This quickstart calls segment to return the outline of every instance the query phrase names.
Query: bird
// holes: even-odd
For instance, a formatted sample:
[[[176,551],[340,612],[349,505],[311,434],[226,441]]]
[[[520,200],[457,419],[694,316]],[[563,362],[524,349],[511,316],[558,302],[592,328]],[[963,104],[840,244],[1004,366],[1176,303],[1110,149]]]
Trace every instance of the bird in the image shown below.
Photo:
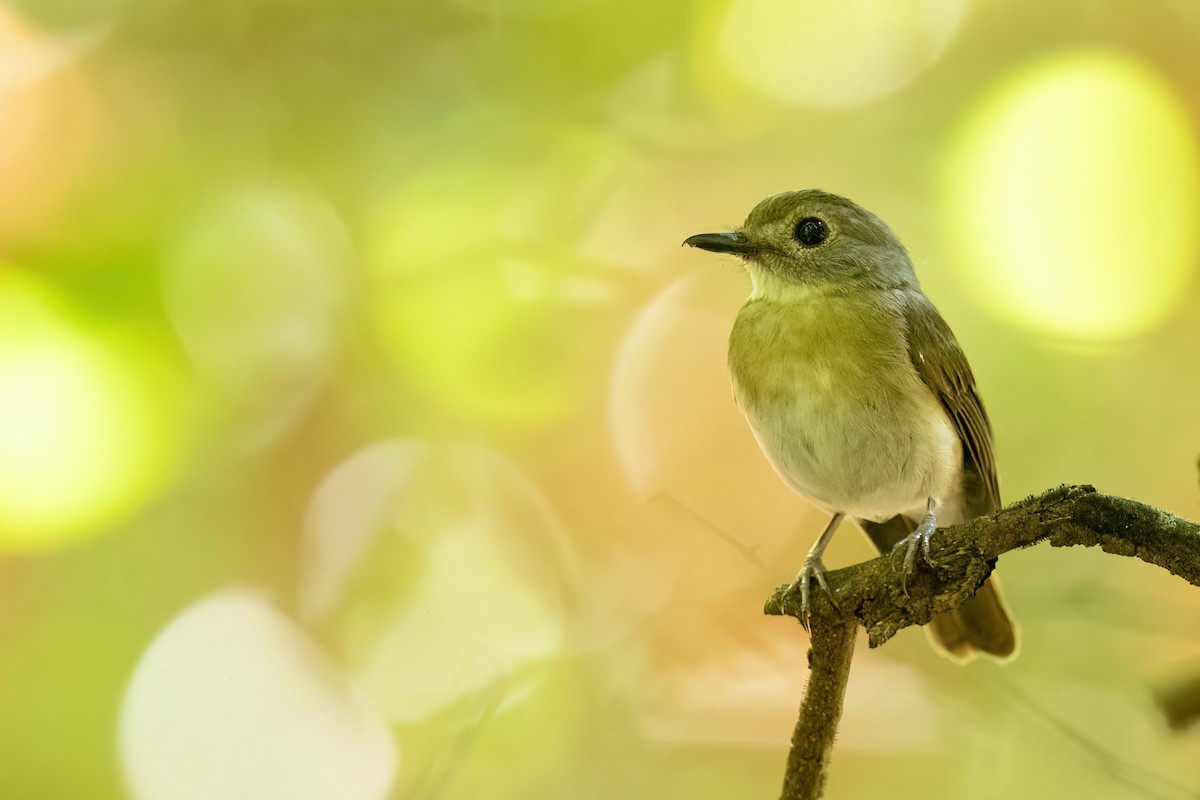
[[[683,245],[741,258],[749,274],[752,291],[738,313],[729,337],[728,364],[734,397],[766,458],[785,483],[831,517],[787,591],[800,593],[803,623],[807,626],[812,581],[829,593],[823,554],[843,518],[854,518],[881,554],[895,553],[907,575],[915,569],[917,552],[930,561],[930,540],[937,527],[967,521],[1000,508],[1000,498],[992,430],[968,362],[948,324],[923,292],[906,249],[882,219],[845,197],[814,189],[778,193],[758,202],[739,229],[688,236]],[[1006,662],[1017,652],[1017,629],[992,577],[967,602],[934,618],[926,628],[937,650],[962,663],[982,654]]]

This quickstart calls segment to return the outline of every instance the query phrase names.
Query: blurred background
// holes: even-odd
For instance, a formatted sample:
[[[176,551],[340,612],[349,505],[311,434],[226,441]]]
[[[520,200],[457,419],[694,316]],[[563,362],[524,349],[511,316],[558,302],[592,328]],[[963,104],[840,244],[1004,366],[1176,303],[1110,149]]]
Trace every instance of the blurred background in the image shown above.
[[[805,673],[806,635],[795,622],[761,616],[769,589],[791,578],[824,520],[774,477],[731,401],[724,365],[726,335],[749,284],[734,260],[679,248],[686,235],[736,226],[764,195],[809,186],[847,195],[882,216],[910,248],[925,287],[969,353],[996,430],[1002,490],[1009,501],[1063,482],[1087,482],[1194,519],[1200,515],[1200,280],[1200,5],[1190,0],[842,0],[441,0],[2,0],[0,21],[0,798],[502,798],[751,798],[776,796]],[[949,665],[913,630],[856,657],[828,794],[838,798],[1195,797],[1200,790],[1200,730],[1170,733],[1150,699],[1155,688],[1200,670],[1200,591],[1148,565],[1095,552],[1037,548],[1002,558],[1000,575],[1024,640],[1014,665]],[[847,525],[825,559],[833,568],[870,557],[866,541]]]

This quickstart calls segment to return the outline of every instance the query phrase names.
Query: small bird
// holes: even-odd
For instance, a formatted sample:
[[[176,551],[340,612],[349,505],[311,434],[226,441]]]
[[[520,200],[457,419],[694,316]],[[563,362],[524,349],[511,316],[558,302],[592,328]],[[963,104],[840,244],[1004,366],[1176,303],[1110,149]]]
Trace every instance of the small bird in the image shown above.
[[[854,517],[880,552],[902,554],[905,573],[912,572],[918,550],[929,560],[929,541],[938,524],[953,524],[992,512],[1000,503],[991,429],[968,362],[947,323],[923,293],[906,250],[883,221],[850,200],[815,189],[774,194],[755,206],[739,230],[690,236],[683,244],[740,257],[748,267],[753,290],[735,320],[729,342],[728,360],[734,395],[764,453],[785,483],[833,516],[806,558],[791,588],[799,592],[806,620],[812,580],[828,592],[822,555],[843,517]],[[932,620],[928,629],[939,650],[959,661],[984,653],[1001,660],[1011,658],[1017,647],[1016,629],[991,579],[965,604]],[[903,525],[886,524],[898,515]]]

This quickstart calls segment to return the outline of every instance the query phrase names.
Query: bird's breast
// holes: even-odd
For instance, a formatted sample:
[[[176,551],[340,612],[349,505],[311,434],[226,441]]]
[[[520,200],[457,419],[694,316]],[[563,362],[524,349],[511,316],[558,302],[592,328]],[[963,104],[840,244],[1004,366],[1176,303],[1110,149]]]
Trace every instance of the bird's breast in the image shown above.
[[[780,475],[797,490],[824,507],[870,518],[884,517],[922,507],[926,497],[946,494],[958,469],[960,446],[948,418],[910,363],[902,316],[877,298],[828,296],[787,303],[751,299],[741,310],[730,338],[729,363],[735,395],[764,452]]]

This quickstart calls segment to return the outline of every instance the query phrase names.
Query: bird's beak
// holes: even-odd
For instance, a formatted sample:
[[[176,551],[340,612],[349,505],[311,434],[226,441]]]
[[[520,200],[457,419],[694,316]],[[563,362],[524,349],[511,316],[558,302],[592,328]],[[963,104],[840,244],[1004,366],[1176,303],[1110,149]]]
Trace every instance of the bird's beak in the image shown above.
[[[739,255],[745,255],[754,250],[749,240],[742,232],[734,232],[712,233],[704,233],[691,236],[684,241],[683,245],[695,247],[709,251]]]

